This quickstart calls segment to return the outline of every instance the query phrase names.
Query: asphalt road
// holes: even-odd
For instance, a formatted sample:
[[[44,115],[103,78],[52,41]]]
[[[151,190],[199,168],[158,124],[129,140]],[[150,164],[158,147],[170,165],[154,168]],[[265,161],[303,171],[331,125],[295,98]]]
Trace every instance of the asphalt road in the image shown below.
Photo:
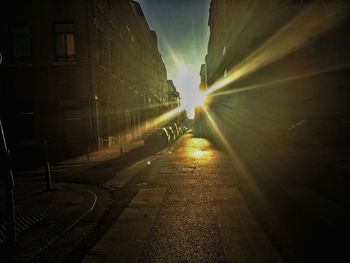
[[[105,180],[95,179],[111,190],[118,203],[113,207],[114,211],[109,228],[93,246],[84,258],[82,262],[284,262],[317,262],[321,260],[336,260],[346,254],[340,238],[346,235],[345,224],[338,221],[326,221],[334,214],[340,213],[339,218],[345,210],[313,191],[292,187],[293,182],[287,185],[276,184],[266,173],[278,172],[272,166],[266,169],[267,162],[256,162],[253,170],[246,156],[242,159],[232,146],[234,154],[225,152],[206,139],[202,138],[195,138],[190,134],[186,134],[170,147],[157,154],[149,156],[113,176],[102,176]],[[111,163],[107,171],[114,170]],[[331,215],[327,217],[327,209],[334,209],[328,210]]]

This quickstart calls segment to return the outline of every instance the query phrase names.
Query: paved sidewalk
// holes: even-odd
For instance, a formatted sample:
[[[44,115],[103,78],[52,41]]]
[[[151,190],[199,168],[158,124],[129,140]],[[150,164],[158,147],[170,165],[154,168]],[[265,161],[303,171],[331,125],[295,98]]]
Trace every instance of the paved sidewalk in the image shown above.
[[[89,159],[88,161],[87,155],[83,155],[55,163],[50,164],[50,167],[53,183],[55,186],[55,178],[68,178],[70,175],[82,173],[83,171],[100,163],[108,161],[112,159],[120,157],[121,153],[119,144],[114,146],[90,153]],[[38,191],[37,184],[32,184],[32,188],[27,185],[23,188],[21,182],[26,181],[30,182],[36,181],[40,181],[45,182],[45,167],[41,167],[35,170],[18,172],[14,174],[15,182],[16,186],[15,191],[16,196],[22,199],[26,198],[26,196]],[[123,150],[122,154],[129,152],[144,145],[144,140],[137,140],[139,141],[132,142],[128,144],[123,145]]]
[[[80,220],[91,211],[93,210],[97,200],[97,196],[93,192],[86,190],[81,185],[67,184],[61,184],[57,185],[55,190],[46,192],[45,185],[40,184],[35,186],[37,190],[24,199],[18,199],[16,195],[16,224],[17,240],[15,248],[15,262],[29,262],[66,233]],[[25,182],[21,182],[22,190],[27,186],[33,189],[32,183]],[[2,227],[3,234],[6,233]]]
[[[65,160],[51,164],[51,170],[54,172],[58,172],[65,171],[68,169],[72,169],[77,167],[86,166],[91,166],[103,161],[107,161],[118,157],[122,154],[129,152],[144,145],[144,140],[138,140],[127,144],[123,144],[122,147],[120,145],[116,145],[96,151],[89,154],[89,159],[87,154]],[[34,174],[36,173],[39,174],[44,172],[44,167],[35,170],[29,171],[22,171],[15,174],[20,177],[29,173]]]
[[[51,171],[53,179],[54,191],[48,191],[45,182],[45,170],[43,167],[35,170],[22,172],[14,174],[15,184],[14,195],[15,193],[16,224],[17,240],[15,252],[15,262],[27,262],[38,256],[41,252],[51,245],[57,240],[63,236],[70,230],[83,218],[94,209],[97,199],[97,195],[91,191],[87,190],[85,185],[62,182],[58,183],[54,180],[60,176],[68,176],[71,174],[78,174],[87,169],[93,166],[120,156],[120,146],[116,145],[102,150],[91,153],[88,161],[86,154],[81,156],[56,163],[51,165]],[[3,242],[6,231],[1,224],[6,228],[4,221],[4,202],[2,201],[0,205],[0,240]],[[123,154],[143,146],[143,139],[123,146]],[[0,243],[0,254],[4,254],[3,248]],[[4,196],[3,189],[3,185],[1,185],[0,194]]]
[[[131,142],[127,144],[122,144],[122,147],[120,145],[116,145],[97,151],[90,153],[90,161],[93,162],[105,161],[120,156],[121,153],[129,152],[130,151],[136,148],[140,147],[144,145],[144,141],[143,140],[139,140],[137,141]],[[87,158],[87,154],[81,156],[73,158],[57,163],[58,164],[80,163],[84,163],[88,162]],[[122,148],[122,152],[121,151]]]

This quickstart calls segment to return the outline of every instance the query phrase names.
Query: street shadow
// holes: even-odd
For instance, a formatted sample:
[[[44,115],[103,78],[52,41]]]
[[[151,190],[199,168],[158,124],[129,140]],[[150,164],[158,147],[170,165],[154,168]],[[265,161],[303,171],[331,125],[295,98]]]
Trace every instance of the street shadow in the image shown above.
[[[96,165],[91,168],[93,169],[97,169],[97,170],[109,167],[118,165],[118,167],[122,169],[129,166],[133,163],[152,155],[163,149],[158,147],[152,147],[142,146],[127,152],[124,152],[120,155],[114,158],[104,162]]]
[[[125,152],[118,156],[107,161],[102,162],[92,166],[82,172],[76,173],[64,178],[63,181],[70,182],[86,184],[95,185],[102,185],[112,177],[121,171],[125,169],[135,163],[139,161],[155,154],[165,148],[151,147],[142,146],[129,151]]]

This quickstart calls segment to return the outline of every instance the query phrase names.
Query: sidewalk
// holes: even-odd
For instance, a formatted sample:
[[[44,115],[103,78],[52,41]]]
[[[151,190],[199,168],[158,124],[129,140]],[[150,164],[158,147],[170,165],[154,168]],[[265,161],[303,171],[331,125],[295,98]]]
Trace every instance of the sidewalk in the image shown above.
[[[16,225],[17,239],[15,251],[15,262],[26,262],[31,261],[36,257],[44,250],[67,233],[70,230],[83,218],[95,208],[98,197],[95,193],[87,189],[85,185],[61,182],[58,183],[53,180],[54,191],[47,191],[45,181],[45,170],[43,167],[36,170],[23,172],[14,174],[15,182],[14,195],[15,193]],[[120,148],[119,145],[91,153],[88,161],[86,154],[81,156],[50,165],[53,178],[61,176],[68,176],[71,174],[78,174],[88,168],[120,156]],[[5,239],[6,233],[6,226],[3,221],[3,215],[4,211],[3,202],[0,203],[0,249],[2,256],[4,253],[2,244]],[[143,146],[143,141],[137,141],[123,146],[123,153],[130,151]],[[3,197],[3,190],[1,186],[0,193]]]
[[[122,145],[122,153],[119,145],[117,145],[97,151],[90,153],[89,160],[86,154],[80,156],[55,163],[50,164],[51,176],[52,174],[53,182],[55,185],[55,178],[67,178],[71,175],[80,173],[87,169],[106,161],[120,157],[120,153],[124,154],[131,151],[144,145],[144,140],[137,140],[139,141],[132,142],[128,144]],[[22,171],[15,174],[14,175],[16,187],[15,192],[16,196],[20,196],[20,198],[25,198],[26,195],[30,194],[37,191],[35,183],[31,188],[27,187],[24,189],[18,189],[23,181],[33,182],[36,181],[40,181],[45,182],[45,167],[40,168],[35,170],[27,171]]]
[[[136,148],[143,146],[144,142],[143,140],[139,140],[137,141],[131,142],[127,144],[122,144],[122,147],[120,145],[116,145],[97,151],[90,153],[90,158],[90,162],[92,162],[106,161],[120,156],[121,150],[122,149],[122,153],[128,152]],[[89,162],[87,159],[87,155],[86,154],[81,156],[73,158],[57,163],[58,164],[66,164],[81,163],[85,163]]]
[[[28,262],[52,244],[75,226],[75,224],[91,211],[93,210],[97,200],[97,196],[92,192],[84,190],[83,187],[70,185],[60,184],[56,190],[48,192],[42,187],[42,191],[34,194],[24,200],[16,202],[16,224],[17,240],[15,248],[15,262]]]

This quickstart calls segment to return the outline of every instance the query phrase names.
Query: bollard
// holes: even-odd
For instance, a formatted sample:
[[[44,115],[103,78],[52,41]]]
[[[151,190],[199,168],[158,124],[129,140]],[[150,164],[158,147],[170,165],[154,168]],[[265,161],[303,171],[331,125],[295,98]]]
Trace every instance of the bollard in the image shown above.
[[[44,149],[45,167],[45,173],[46,177],[47,191],[51,191],[53,190],[51,176],[50,166],[48,154],[47,145],[47,141],[48,140],[44,139]]]
[[[87,146],[87,161],[90,161],[90,148],[91,147]]]
[[[124,154],[123,153],[122,143],[120,141],[120,155]]]

